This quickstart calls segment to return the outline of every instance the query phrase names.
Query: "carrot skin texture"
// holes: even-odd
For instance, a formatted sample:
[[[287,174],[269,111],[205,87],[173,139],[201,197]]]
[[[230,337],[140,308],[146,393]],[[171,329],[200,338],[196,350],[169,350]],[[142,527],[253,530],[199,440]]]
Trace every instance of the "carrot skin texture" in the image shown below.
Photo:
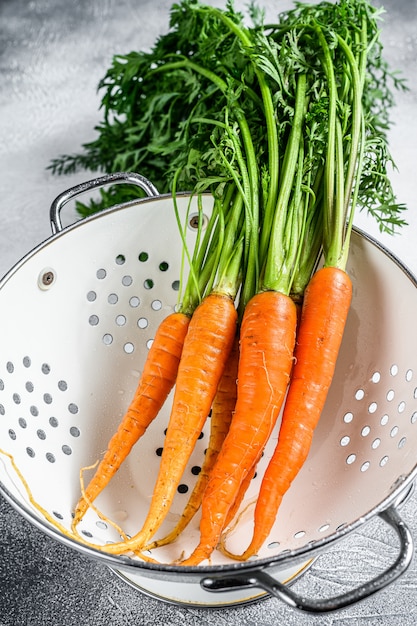
[[[234,501],[228,511],[225,521],[224,526],[225,530],[232,522],[239,511],[241,505],[244,499],[246,493],[251,483],[255,476],[256,472],[256,463],[247,473],[240,486],[239,491]]]
[[[189,316],[179,312],[175,312],[166,317],[159,326],[150,349],[134,396],[117,430],[109,442],[107,449],[85,491],[85,496],[81,497],[76,506],[73,521],[73,529],[79,523],[89,506],[101,492],[110,481],[130,452],[133,446],[145,432],[147,428],[159,412],[175,383],[181,355],[190,320]]]
[[[240,353],[238,375],[238,394],[235,412],[229,430],[210,477],[202,502],[202,512],[200,526],[200,542],[191,555],[180,563],[183,565],[196,565],[208,558],[217,546],[230,509],[238,496],[243,481],[256,465],[279,415],[288,384],[292,365],[296,325],[296,308],[291,298],[278,292],[270,291],[257,294],[247,304],[242,320],[240,336]]]
[[[206,297],[196,309],[191,319],[186,337],[178,371],[172,409],[166,435],[158,473],[148,514],[141,530],[129,540],[99,547],[103,551],[114,554],[141,551],[157,531],[168,513],[184,470],[209,413],[214,397],[235,337],[237,322],[237,314],[233,301],[227,296],[214,293]]]
[[[352,284],[347,272],[336,268],[326,267],[317,271],[313,276],[306,290],[295,352],[295,362],[283,413],[281,426],[276,447],[263,477],[255,509],[253,537],[247,549],[240,555],[234,555],[226,551],[227,555],[239,560],[246,560],[257,553],[269,535],[276,518],[279,507],[285,494],[304,463],[309,453],[314,431],[319,421],[333,376],[351,302],[352,294]]]
[[[179,521],[166,537],[156,540],[144,549],[151,550],[173,542],[187,526],[200,507],[204,491],[208,481],[211,470],[216,460],[224,440],[227,434],[235,407],[237,391],[237,377],[239,350],[239,342],[237,333],[214,399],[210,419],[210,432],[209,443],[199,475],[189,499]]]

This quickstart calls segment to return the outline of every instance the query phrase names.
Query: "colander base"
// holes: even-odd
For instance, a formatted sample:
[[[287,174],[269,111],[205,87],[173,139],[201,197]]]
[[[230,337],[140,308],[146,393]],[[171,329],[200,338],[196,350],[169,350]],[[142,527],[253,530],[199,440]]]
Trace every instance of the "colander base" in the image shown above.
[[[268,593],[260,589],[242,589],[226,591],[219,593],[212,593],[205,590],[196,582],[189,583],[168,581],[162,581],[131,572],[127,573],[110,567],[111,571],[124,582],[139,592],[143,594],[166,603],[191,607],[206,608],[228,608],[257,602],[271,597]],[[311,567],[316,559],[310,559],[304,563],[284,568],[272,574],[271,577],[284,584],[292,584]]]

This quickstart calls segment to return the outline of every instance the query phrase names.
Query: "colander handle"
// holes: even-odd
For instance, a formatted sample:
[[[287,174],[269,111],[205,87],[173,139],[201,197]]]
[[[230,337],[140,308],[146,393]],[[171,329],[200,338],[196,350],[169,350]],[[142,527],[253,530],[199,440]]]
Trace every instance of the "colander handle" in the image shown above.
[[[141,175],[133,172],[118,172],[93,179],[77,185],[61,193],[52,203],[50,209],[50,218],[52,233],[54,234],[61,231],[63,228],[60,215],[61,211],[65,204],[82,194],[89,192],[95,189],[110,185],[124,183],[137,185],[145,192],[148,197],[158,196],[159,193],[155,186],[147,179]]]
[[[330,598],[320,599],[310,599],[298,594],[282,583],[276,581],[266,570],[274,564],[270,562],[266,567],[242,572],[237,572],[231,577],[222,576],[208,577],[201,580],[200,584],[204,590],[215,592],[228,591],[232,589],[253,588],[260,588],[273,596],[282,600],[292,607],[304,611],[312,613],[324,613],[339,610],[363,600],[386,587],[404,573],[410,564],[413,554],[413,541],[410,531],[400,516],[395,505],[385,510],[378,515],[395,530],[400,540],[400,552],[395,562],[384,571],[374,578],[349,591]]]

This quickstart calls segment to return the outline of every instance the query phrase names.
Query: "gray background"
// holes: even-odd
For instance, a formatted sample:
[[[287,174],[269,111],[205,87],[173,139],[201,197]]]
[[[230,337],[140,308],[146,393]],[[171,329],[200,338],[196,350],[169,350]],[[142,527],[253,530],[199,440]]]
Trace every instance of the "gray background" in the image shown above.
[[[110,64],[113,54],[150,47],[157,36],[167,30],[171,2],[134,0],[0,0],[0,276],[4,275],[17,261],[50,235],[48,211],[51,202],[60,192],[92,176],[88,173],[54,178],[45,168],[57,154],[77,152],[82,143],[94,138],[94,126],[101,118],[97,85]],[[102,564],[90,560],[46,537],[17,514],[4,500],[0,497],[0,625],[108,626],[162,624],[167,626],[212,625],[266,626],[280,624],[303,626],[307,624],[325,626],[387,625],[414,626],[417,621],[416,561],[404,575],[387,589],[358,605],[334,614],[313,616],[296,612],[273,598],[251,605],[225,609],[207,610],[169,605],[142,595],[119,580]],[[399,201],[407,203],[409,225],[398,238],[381,237],[376,227],[363,215],[357,215],[356,223],[378,238],[417,275],[416,219],[417,173],[417,124],[415,119],[417,99],[417,0],[385,0],[387,12],[382,25],[386,56],[409,80],[410,91],[397,97],[390,146],[399,170],[392,175]],[[375,519],[321,557],[293,587],[309,596],[338,593],[372,577],[397,556],[396,539]],[[403,508],[401,514],[417,539],[417,496],[413,495]],[[265,0],[262,4],[270,17],[291,5],[287,0]],[[68,208],[66,219],[71,222],[77,217]],[[238,0],[235,7],[243,8],[246,3]]]

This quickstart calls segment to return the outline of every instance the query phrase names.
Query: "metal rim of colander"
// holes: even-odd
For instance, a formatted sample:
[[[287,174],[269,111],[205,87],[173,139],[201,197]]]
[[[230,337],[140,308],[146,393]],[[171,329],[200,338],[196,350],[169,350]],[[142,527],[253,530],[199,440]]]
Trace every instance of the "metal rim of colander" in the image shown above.
[[[374,517],[383,514],[391,509],[395,511],[404,499],[404,494],[410,492],[417,474],[417,463],[407,476],[401,476],[392,492],[377,505],[353,521],[326,537],[297,548],[283,551],[277,555],[244,562],[234,562],[217,565],[186,566],[171,564],[145,562],[122,555],[114,556],[84,545],[64,535],[45,521],[39,518],[28,508],[16,499],[0,480],[0,492],[11,505],[27,520],[47,535],[71,548],[75,549],[89,557],[100,561],[114,569],[142,571],[154,576],[182,575],[186,578],[197,575],[200,581],[217,574],[231,574],[242,572],[249,576],[289,562],[296,564],[312,558],[360,527]],[[156,197],[160,198],[169,197],[169,194],[161,195],[157,194],[115,206],[76,222],[66,227],[57,229],[48,239],[41,243],[14,265],[0,281],[0,289],[29,258],[42,248],[71,230],[82,227],[87,222],[98,219],[107,214],[116,212],[130,206],[150,202]],[[391,252],[371,236],[355,226],[355,232],[378,249],[402,270],[416,288],[417,280],[409,269]],[[101,181],[109,183],[108,176],[94,181],[95,187]]]

